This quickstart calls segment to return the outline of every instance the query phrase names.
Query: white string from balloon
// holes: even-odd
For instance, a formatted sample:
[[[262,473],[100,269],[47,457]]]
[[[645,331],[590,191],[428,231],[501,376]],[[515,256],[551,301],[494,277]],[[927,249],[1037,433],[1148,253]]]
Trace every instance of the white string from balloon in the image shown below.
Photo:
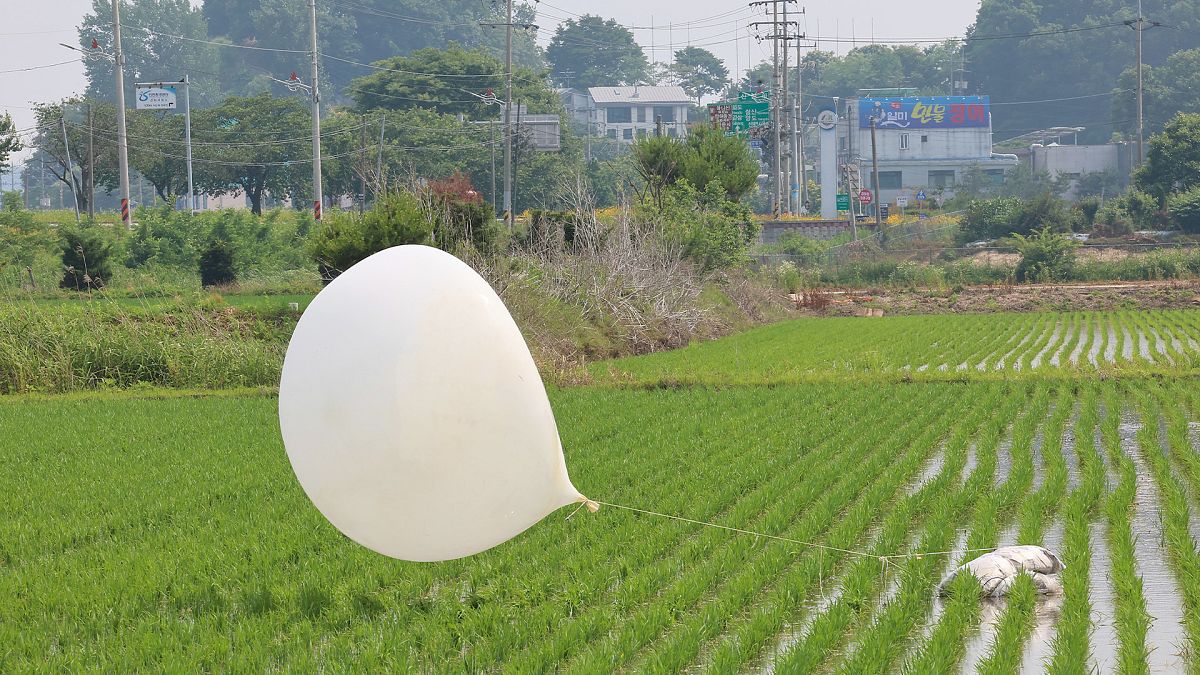
[[[599,510],[599,506],[604,506],[688,523],[792,544],[807,547],[832,551],[854,556],[878,559],[886,569],[891,560],[903,558],[921,558],[925,556],[946,555],[990,552],[996,550],[996,547],[926,552],[901,553],[882,555],[842,548],[775,535],[697,520],[670,514],[580,497],[577,501],[581,504],[569,515],[568,519],[585,506],[593,513]]]

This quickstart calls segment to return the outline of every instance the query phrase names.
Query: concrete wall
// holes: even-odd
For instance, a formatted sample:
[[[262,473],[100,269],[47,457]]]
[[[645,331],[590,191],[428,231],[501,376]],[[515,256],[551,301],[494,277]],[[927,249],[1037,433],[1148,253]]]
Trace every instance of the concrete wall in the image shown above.
[[[767,221],[763,223],[760,235],[760,244],[767,245],[777,243],[782,235],[789,232],[794,232],[813,239],[828,240],[852,230],[850,223],[843,221]]]

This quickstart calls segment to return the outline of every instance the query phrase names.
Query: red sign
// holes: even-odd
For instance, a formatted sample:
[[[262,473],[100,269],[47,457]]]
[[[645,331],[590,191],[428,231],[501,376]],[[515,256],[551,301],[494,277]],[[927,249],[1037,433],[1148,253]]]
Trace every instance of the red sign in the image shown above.
[[[873,195],[870,189],[863,189],[859,192],[858,196],[860,203],[865,204],[870,204],[873,200]]]

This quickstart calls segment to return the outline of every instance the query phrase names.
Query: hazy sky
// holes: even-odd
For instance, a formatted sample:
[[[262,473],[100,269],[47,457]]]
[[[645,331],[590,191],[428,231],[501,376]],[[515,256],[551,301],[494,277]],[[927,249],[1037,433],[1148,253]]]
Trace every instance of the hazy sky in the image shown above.
[[[598,13],[632,27],[639,42],[656,61],[669,61],[672,50],[691,44],[708,48],[724,60],[731,73],[770,57],[770,43],[760,43],[748,35],[748,23],[768,18],[749,9],[744,2],[727,0],[689,0],[685,1],[608,0],[600,10],[594,0],[556,0],[539,4],[539,44],[546,45],[560,21],[587,12]],[[83,65],[78,62],[23,72],[8,71],[69,61],[73,54],[57,43],[76,43],[75,28],[91,7],[91,0],[0,0],[0,111],[10,112],[20,130],[34,124],[29,102],[60,99],[84,89]],[[841,53],[872,39],[915,39],[960,36],[974,19],[979,0],[928,0],[918,3],[903,3],[892,0],[840,0],[835,3],[813,3],[799,19],[802,31],[818,42],[820,48]]]

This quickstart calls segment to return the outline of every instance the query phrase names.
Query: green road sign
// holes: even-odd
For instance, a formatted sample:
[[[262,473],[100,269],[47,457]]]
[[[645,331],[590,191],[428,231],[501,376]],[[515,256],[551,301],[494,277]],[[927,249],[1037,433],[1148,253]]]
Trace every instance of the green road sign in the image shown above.
[[[770,122],[770,104],[766,101],[741,100],[708,104],[710,119],[719,128],[730,134],[746,133],[750,130]]]
[[[848,211],[850,208],[850,198],[849,194],[836,194],[836,208],[840,211]]]

